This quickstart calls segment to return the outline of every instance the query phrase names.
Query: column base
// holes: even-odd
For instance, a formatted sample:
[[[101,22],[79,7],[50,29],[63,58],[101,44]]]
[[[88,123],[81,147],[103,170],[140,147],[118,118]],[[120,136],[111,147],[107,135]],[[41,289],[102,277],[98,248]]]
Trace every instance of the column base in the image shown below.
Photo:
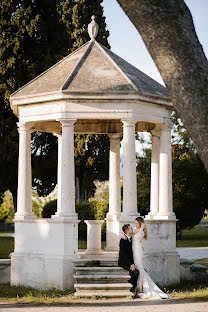
[[[115,252],[119,251],[119,247],[120,231],[119,221],[120,217],[120,213],[110,214],[109,212],[106,217],[106,244],[105,251],[110,251]]]
[[[119,220],[122,221],[128,221],[130,222],[135,221],[136,218],[140,216],[140,214],[138,213],[128,213],[130,214],[124,213],[122,212],[120,215],[120,216]]]
[[[167,215],[163,215],[158,213],[157,215],[153,216],[153,219],[156,220],[176,220],[176,217],[174,213],[172,214]]]
[[[145,219],[148,220],[154,220],[154,217],[158,214],[154,214],[148,213],[149,214],[145,215]]]
[[[78,220],[78,216],[77,213],[69,215],[67,214],[60,214],[56,213],[56,214],[51,216],[52,219],[67,220],[72,221],[70,220],[74,221],[73,220],[75,221]]]
[[[32,213],[33,214],[24,214],[26,215],[15,213],[15,216],[14,221],[17,220],[33,220],[37,219],[37,216]]]

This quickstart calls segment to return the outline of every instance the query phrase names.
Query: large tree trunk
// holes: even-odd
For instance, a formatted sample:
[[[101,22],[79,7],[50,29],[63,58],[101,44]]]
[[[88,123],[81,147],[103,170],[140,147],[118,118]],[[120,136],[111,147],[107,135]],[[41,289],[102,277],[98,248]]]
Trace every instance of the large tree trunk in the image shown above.
[[[118,0],[118,2],[126,13],[139,32],[143,39],[146,46],[163,78],[174,106],[181,118],[207,170],[208,170],[208,141],[207,137],[208,133],[208,63],[195,31],[191,14],[183,0]]]

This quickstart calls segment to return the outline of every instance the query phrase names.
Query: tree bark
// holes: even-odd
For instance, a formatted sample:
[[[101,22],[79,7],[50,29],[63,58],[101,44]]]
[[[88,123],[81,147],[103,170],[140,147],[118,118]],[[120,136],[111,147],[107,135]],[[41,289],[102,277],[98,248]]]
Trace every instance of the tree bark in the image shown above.
[[[207,170],[208,170],[208,141],[206,136],[208,135],[208,63],[202,47],[197,37],[190,12],[183,0],[118,0],[119,4],[126,13],[140,34],[160,73],[165,83],[175,109],[180,116]]]

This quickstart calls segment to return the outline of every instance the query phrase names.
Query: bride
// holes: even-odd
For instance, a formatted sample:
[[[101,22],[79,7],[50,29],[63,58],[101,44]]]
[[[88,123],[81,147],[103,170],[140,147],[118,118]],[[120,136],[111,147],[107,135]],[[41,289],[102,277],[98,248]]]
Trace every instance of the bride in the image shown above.
[[[142,243],[144,239],[148,239],[148,235],[146,225],[144,220],[142,217],[138,217],[135,219],[135,223],[136,227],[134,229],[133,233],[132,248],[135,266],[139,271],[139,275],[137,285],[138,294],[137,295],[141,298],[164,299],[171,298],[171,296],[163,292],[153,281],[145,270],[142,263],[143,252],[143,248]]]

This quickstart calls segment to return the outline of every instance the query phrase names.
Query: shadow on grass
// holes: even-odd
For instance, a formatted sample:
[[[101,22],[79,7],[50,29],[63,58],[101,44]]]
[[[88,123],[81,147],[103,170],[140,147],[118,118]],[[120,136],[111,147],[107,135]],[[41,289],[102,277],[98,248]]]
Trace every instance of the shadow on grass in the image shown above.
[[[208,301],[208,284],[204,282],[199,284],[200,283],[192,282],[182,281],[180,285],[173,285],[162,289],[173,297],[171,299],[155,300],[147,300],[124,298],[107,298],[103,297],[79,298],[75,297],[74,292],[67,290],[61,291],[56,289],[44,290],[37,290],[33,288],[29,287],[19,286],[11,286],[8,284],[0,284],[0,295],[1,307],[6,307],[7,305],[11,307],[17,304],[26,304],[32,306],[50,305],[63,306],[95,306],[93,307],[100,306],[130,306],[145,305],[168,304],[175,304],[184,303],[192,301]],[[2,299],[6,300],[6,303],[2,302]]]

